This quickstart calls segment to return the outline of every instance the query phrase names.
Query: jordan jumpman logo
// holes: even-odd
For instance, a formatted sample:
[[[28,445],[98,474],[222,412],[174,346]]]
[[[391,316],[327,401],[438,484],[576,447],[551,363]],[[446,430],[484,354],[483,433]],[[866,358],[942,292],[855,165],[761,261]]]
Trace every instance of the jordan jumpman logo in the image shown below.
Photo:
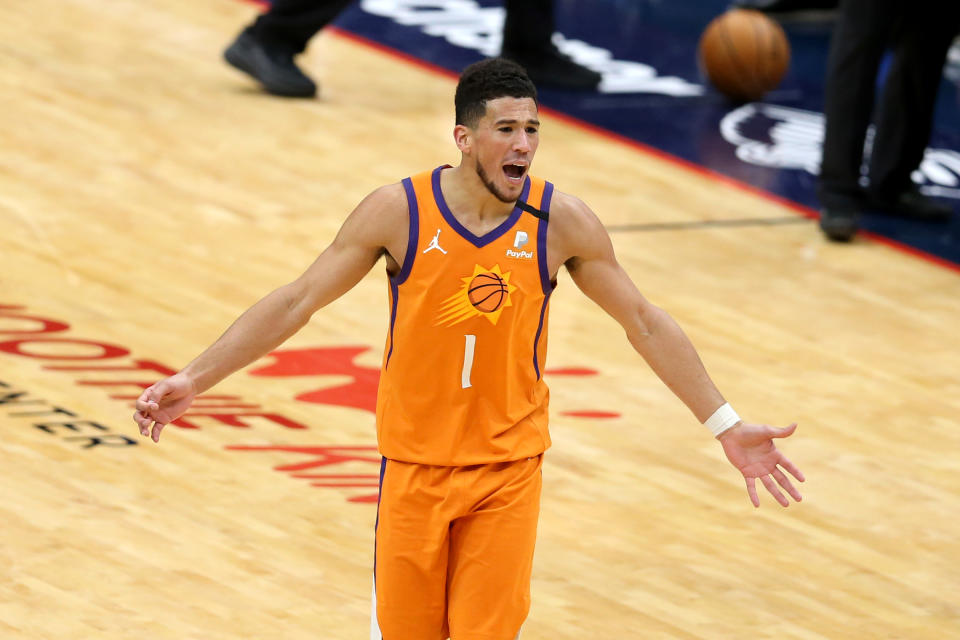
[[[426,249],[422,253],[426,253],[431,250],[436,249],[440,251],[444,254],[447,254],[447,251],[442,248],[439,244],[439,236],[442,229],[438,228],[437,232]]]

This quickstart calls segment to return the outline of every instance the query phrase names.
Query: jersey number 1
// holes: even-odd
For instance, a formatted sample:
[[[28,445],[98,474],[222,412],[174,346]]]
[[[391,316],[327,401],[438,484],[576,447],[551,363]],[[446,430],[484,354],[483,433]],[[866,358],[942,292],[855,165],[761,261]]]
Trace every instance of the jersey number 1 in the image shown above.
[[[471,334],[465,334],[465,344],[463,365],[461,375],[461,386],[465,389],[471,387],[471,374],[474,357],[476,340],[476,336]]]

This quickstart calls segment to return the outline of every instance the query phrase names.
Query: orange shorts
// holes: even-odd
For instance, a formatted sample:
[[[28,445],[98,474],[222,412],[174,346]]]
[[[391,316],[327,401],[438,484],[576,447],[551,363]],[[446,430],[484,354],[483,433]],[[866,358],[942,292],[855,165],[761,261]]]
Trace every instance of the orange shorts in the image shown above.
[[[375,563],[375,617],[372,637],[377,638],[377,623],[383,640],[515,640],[530,608],[530,581],[540,501],[542,455],[513,462],[463,467],[437,467],[384,460],[377,520]]]

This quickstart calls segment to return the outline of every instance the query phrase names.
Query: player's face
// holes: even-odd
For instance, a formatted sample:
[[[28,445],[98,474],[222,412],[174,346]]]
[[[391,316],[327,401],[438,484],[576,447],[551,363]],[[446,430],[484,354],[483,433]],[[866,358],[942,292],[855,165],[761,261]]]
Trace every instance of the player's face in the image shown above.
[[[515,202],[519,197],[539,142],[539,123],[536,104],[532,98],[520,98],[504,97],[486,102],[486,111],[473,132],[473,155],[477,174],[490,192],[502,202]]]

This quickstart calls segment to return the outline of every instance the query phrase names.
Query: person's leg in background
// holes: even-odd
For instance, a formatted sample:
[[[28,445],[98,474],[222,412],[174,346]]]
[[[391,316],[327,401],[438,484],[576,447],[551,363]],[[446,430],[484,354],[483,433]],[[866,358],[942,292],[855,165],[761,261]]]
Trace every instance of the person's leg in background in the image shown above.
[[[291,97],[310,97],[316,94],[316,84],[298,68],[293,58],[304,51],[310,39],[345,9],[354,0],[274,0],[269,10],[258,17],[254,23],[244,29],[226,50],[224,56],[230,64],[258,80],[265,89],[272,94]]]
[[[551,40],[555,29],[554,0],[503,0],[506,14],[503,32],[502,56],[523,65],[536,86],[586,90],[595,90],[602,79],[600,74],[576,63],[559,51]]]
[[[886,81],[877,119],[876,133],[870,159],[869,180],[870,204],[884,211],[924,219],[948,219],[952,212],[951,207],[921,195],[911,180],[911,173],[921,164],[932,131],[936,101],[948,49],[960,25],[960,4],[922,2],[912,6],[895,41],[893,60]]]
[[[734,0],[731,4],[732,8],[751,9],[771,14],[801,14],[826,11],[835,11],[839,3],[838,0]]]
[[[841,0],[838,17],[831,40],[827,69],[824,104],[825,127],[818,195],[822,206],[820,224],[822,230],[831,240],[848,241],[856,234],[859,215],[864,205],[864,197],[859,183],[863,161],[864,142],[874,103],[874,92],[878,68],[894,24],[899,22],[904,0]]]

